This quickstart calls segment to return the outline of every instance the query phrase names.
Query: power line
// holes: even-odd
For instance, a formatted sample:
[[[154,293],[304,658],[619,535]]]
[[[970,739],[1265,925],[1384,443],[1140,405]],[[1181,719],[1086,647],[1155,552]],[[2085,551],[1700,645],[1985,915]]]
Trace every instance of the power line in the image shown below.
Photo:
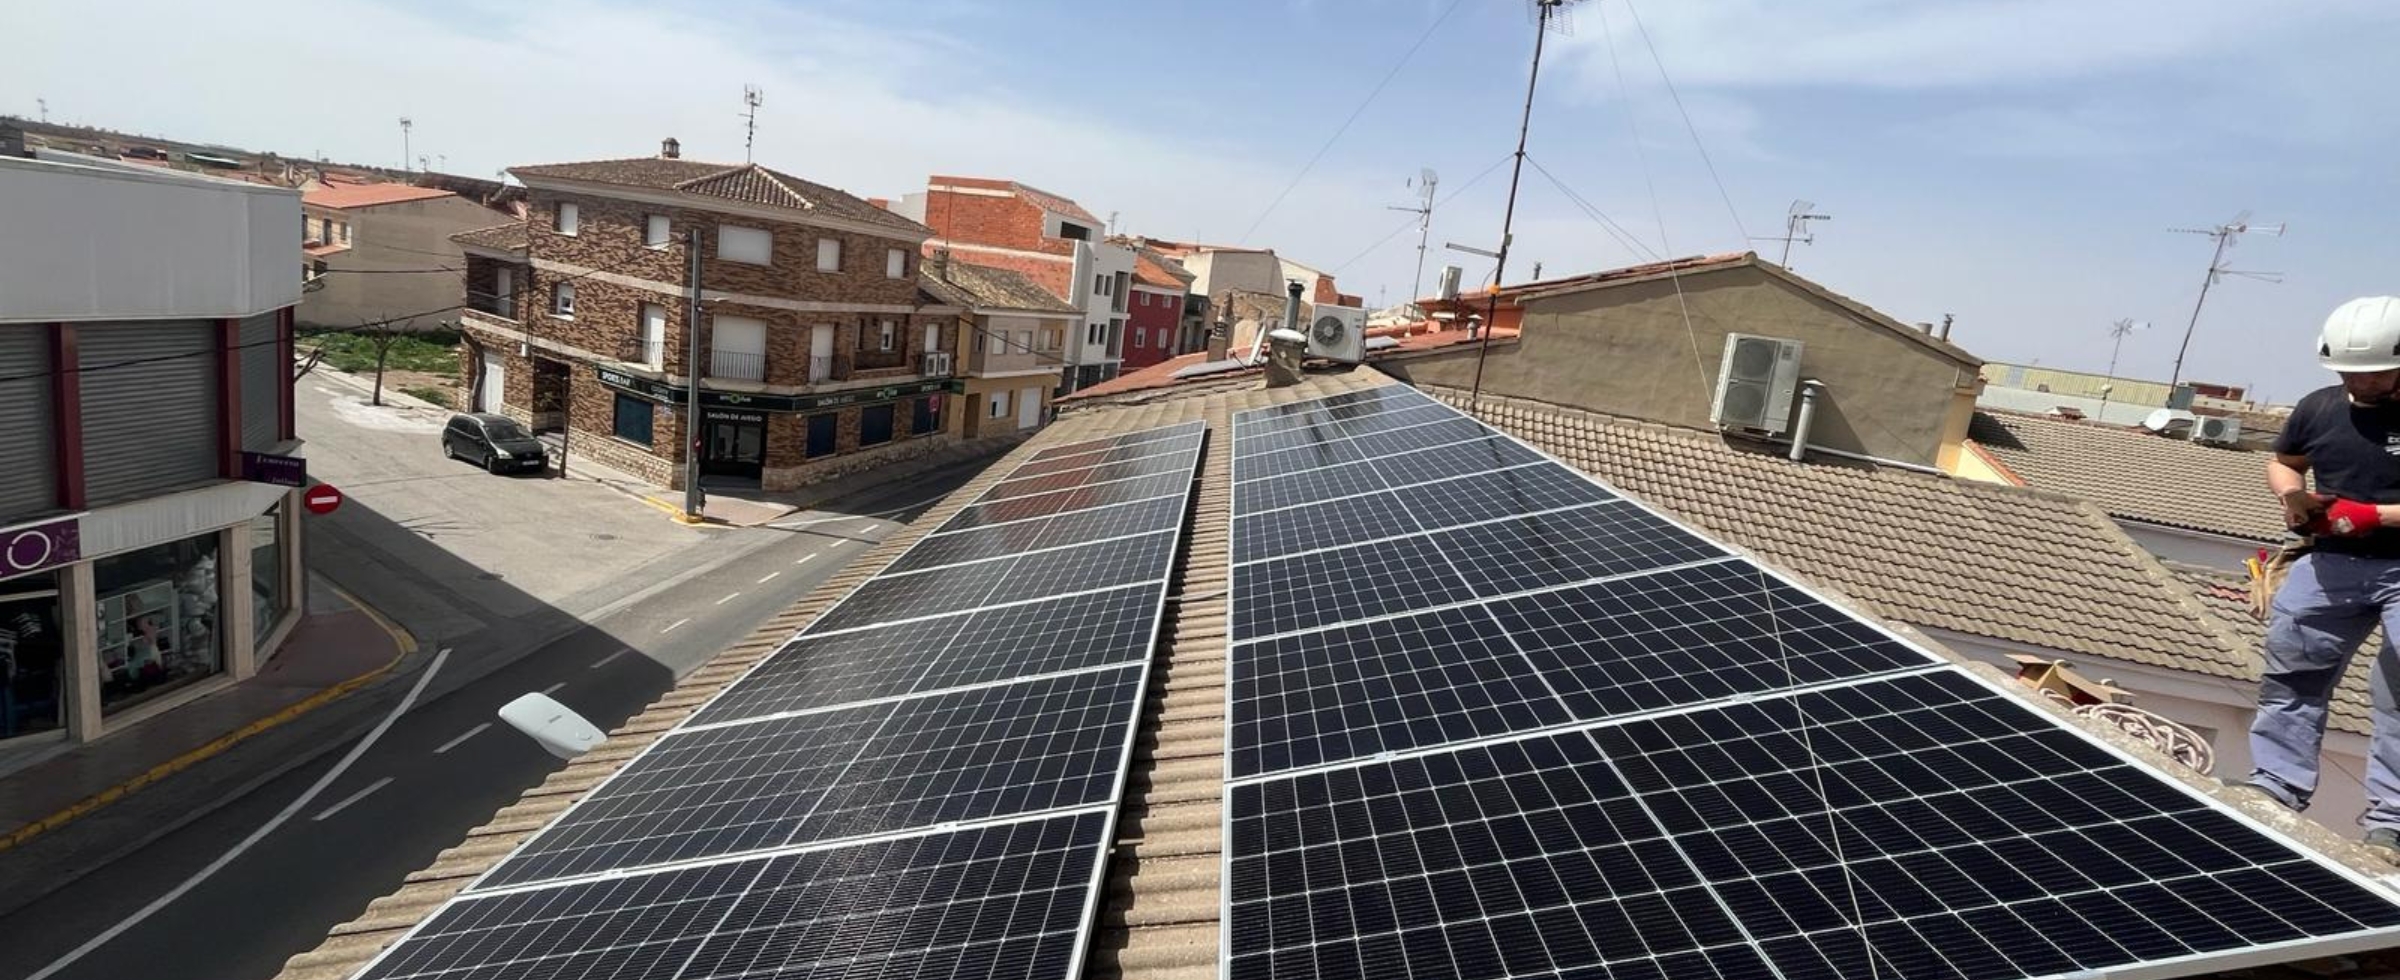
[[[1657,261],[1662,258],[1626,229],[1567,185],[1528,154],[1527,161],[1565,196],[1621,245],[1653,261]]]
[[[1327,270],[1337,274],[1368,255],[1402,233],[1417,225],[1417,220],[1411,219],[1343,263]],[[1434,204],[1435,209],[1447,204],[1510,161],[1510,156],[1503,156]]]
[[[1749,236],[1736,208],[1689,114],[1632,1],[1623,0],[1669,94],[1685,126],[1743,241],[1749,241]]]
[[[1236,242],[1245,245],[1250,237],[1277,208],[1370,105],[1461,4],[1464,0],[1453,0],[1450,4],[1392,66],[1378,83],[1283,189],[1257,217]]]

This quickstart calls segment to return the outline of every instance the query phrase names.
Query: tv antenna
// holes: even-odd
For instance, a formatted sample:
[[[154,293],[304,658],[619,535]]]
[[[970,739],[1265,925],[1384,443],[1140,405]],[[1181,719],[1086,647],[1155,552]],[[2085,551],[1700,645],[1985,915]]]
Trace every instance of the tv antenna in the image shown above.
[[[745,163],[753,162],[753,152],[757,111],[763,103],[763,90],[755,85],[745,85],[744,95],[746,124],[745,147]]]
[[[402,162],[402,169],[404,173],[408,171],[408,167],[411,154],[409,142],[413,122],[410,117],[402,116],[397,119],[403,135],[404,151]]]
[[[1497,308],[1509,246],[1513,239],[1513,215],[1520,184],[1544,41],[1550,33],[1571,34],[1570,4],[1578,0],[1530,0],[1530,14],[1536,26],[1536,41],[1530,63],[1526,93],[1521,113],[1519,136],[1513,155],[1512,178],[1505,208],[1499,248],[1493,255],[1495,266],[1477,353],[1476,369],[1470,394],[1470,407],[1479,402],[1481,376],[1492,333],[1497,324]]]
[[[1418,203],[1412,206],[1387,206],[1387,210],[1403,211],[1417,214],[1419,218],[1420,240],[1417,249],[1416,273],[1411,282],[1411,304],[1422,294],[1422,272],[1428,240],[1430,219],[1434,206],[1436,189],[1439,179],[1435,170],[1431,168],[1422,168],[1419,175],[1409,181],[1408,185],[1418,190]]]
[[[40,121],[46,124],[48,120],[46,99],[37,97],[36,100],[40,118]]]
[[[2180,374],[2196,325],[2210,288],[2222,277],[2231,276],[2275,283],[2282,282],[2282,273],[2231,269],[2225,262],[2226,252],[2237,244],[2241,235],[2255,232],[2281,238],[2286,230],[2286,224],[2254,225],[2250,223],[2251,211],[2243,210],[2226,223],[2207,228],[2170,228],[2170,232],[2208,236],[2214,240],[2214,250],[2197,300],[2179,347],[2169,385],[2170,390],[2180,382]]]
[[[1789,270],[1789,256],[1792,243],[1813,244],[1813,233],[1807,222],[1812,221],[1828,221],[1832,219],[1832,215],[1816,212],[1816,203],[1804,200],[1794,200],[1787,210],[1786,233],[1781,236],[1751,236],[1752,241],[1779,241],[1784,244],[1777,264]]]
[[[2123,318],[2113,322],[2110,328],[2112,339],[2112,351],[2106,375],[2107,381],[2102,388],[2102,405],[2104,410],[2113,390],[2114,373],[2123,341],[2131,333],[2147,329],[2152,325],[2147,321],[2137,321],[2130,318]]]

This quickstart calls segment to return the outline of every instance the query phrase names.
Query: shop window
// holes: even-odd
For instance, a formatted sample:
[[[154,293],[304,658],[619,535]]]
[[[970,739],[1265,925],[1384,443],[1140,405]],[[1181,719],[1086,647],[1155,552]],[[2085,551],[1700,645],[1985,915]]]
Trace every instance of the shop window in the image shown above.
[[[987,397],[988,417],[992,419],[999,419],[1007,417],[1009,413],[1009,391],[1003,390],[990,393]]]
[[[865,407],[860,411],[860,433],[859,442],[861,447],[879,445],[891,441],[894,433],[895,407],[890,403]]]
[[[939,415],[944,395],[932,395],[915,400],[912,407],[912,422],[910,431],[912,435],[925,435],[933,432],[939,427]]]
[[[102,710],[106,713],[124,710],[150,701],[222,671],[218,534],[211,533],[97,560],[93,565]]]
[[[250,522],[253,651],[259,662],[264,662],[266,652],[263,645],[290,604],[279,531],[281,508],[279,503]]]
[[[63,724],[65,694],[62,665],[64,646],[55,573],[40,573],[0,582],[0,740],[54,730]]]
[[[618,438],[649,448],[653,441],[653,422],[655,406],[649,401],[619,392],[615,397],[612,432]]]
[[[814,459],[834,454],[837,446],[838,415],[834,413],[822,413],[808,416],[806,422],[805,459]]]

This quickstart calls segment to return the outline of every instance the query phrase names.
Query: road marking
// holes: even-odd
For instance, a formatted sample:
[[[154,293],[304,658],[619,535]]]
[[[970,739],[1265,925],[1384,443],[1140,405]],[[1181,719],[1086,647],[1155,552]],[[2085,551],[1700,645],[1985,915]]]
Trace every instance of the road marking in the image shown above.
[[[493,726],[488,721],[477,725],[445,743],[435,749],[433,754],[439,755],[443,754]]]
[[[321,822],[336,814],[376,791],[390,784],[395,780],[387,775],[348,797],[330,806],[313,817],[311,822]]]
[[[670,632],[691,621],[687,618],[685,619],[680,619],[664,628],[659,632],[662,634]]]
[[[567,685],[562,681],[551,685],[541,690],[542,694],[547,695],[552,694]]]
[[[772,572],[757,580],[757,584],[763,584],[777,577],[782,573],[779,569],[778,571]]]
[[[722,605],[734,599],[739,597],[742,593],[738,591],[727,595],[716,601],[715,605]]]
[[[880,530],[880,525],[876,522],[871,521],[862,526],[859,533],[866,534],[870,534]]]
[[[804,564],[818,556],[814,552],[800,558],[794,562],[795,566]]]
[[[614,652],[589,665],[586,669],[598,669],[608,663],[632,651],[631,647],[621,647]]]
[[[327,787],[340,777],[386,733],[401,715],[410,709],[446,660],[451,649],[442,648],[402,700],[340,760],[291,803],[226,852],[163,895],[28,977],[27,980],[46,980],[118,936],[129,931],[221,870],[312,802]]]

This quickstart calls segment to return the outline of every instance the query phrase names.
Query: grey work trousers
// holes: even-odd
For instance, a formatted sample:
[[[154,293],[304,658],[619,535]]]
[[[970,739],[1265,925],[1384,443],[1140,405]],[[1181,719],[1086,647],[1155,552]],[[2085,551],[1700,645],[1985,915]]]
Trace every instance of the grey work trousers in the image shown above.
[[[2368,805],[2362,825],[2400,829],[2400,708],[2391,685],[2400,679],[2400,651],[2395,651],[2393,638],[2400,633],[2400,559],[2313,552],[2300,558],[2273,599],[2256,716],[2249,734],[2254,769],[2249,780],[2297,809],[2305,808],[2317,788],[2328,704],[2356,650],[2380,621],[2385,630],[2371,673],[2373,735],[2365,782]]]

